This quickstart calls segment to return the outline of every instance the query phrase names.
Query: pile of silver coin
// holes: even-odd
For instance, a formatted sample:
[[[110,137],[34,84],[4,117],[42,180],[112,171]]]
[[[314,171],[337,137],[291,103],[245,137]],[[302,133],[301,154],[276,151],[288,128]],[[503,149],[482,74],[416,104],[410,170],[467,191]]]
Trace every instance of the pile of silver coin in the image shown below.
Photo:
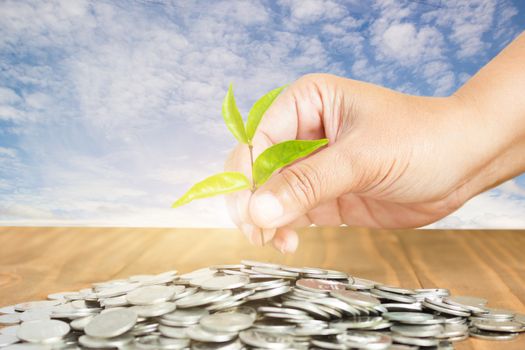
[[[486,307],[487,301],[478,297],[452,296],[447,289],[405,289],[351,276],[344,272],[308,267],[299,268],[264,262],[244,260],[239,264],[214,266],[179,275],[174,270],[154,275],[142,275],[94,284],[89,288],[74,292],[55,293],[48,296],[48,300],[28,302],[0,308],[0,346],[1,350],[76,349],[222,349],[226,350],[247,349],[368,349],[372,350],[435,349],[454,349],[454,343],[473,337],[489,340],[512,340],[525,330],[525,316],[510,311]]]

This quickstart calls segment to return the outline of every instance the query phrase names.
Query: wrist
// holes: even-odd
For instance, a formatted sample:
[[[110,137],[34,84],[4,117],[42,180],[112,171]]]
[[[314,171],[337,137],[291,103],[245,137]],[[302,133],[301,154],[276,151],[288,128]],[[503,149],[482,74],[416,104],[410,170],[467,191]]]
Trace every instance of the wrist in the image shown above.
[[[525,171],[525,119],[514,111],[505,110],[505,106],[501,106],[499,111],[492,106],[489,101],[467,91],[460,90],[446,99],[451,111],[448,115],[457,120],[450,124],[461,130],[463,137],[456,152],[463,154],[465,158],[465,177],[462,190],[465,201],[478,194],[516,176]]]

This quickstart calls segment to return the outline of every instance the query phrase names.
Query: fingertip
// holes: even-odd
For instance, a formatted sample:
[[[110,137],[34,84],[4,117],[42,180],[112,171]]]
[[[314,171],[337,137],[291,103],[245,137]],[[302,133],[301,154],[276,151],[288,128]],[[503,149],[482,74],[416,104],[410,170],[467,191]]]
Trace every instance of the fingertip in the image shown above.
[[[262,229],[263,231],[264,242],[265,244],[271,241],[274,237],[277,230],[274,228],[270,228],[272,229]]]

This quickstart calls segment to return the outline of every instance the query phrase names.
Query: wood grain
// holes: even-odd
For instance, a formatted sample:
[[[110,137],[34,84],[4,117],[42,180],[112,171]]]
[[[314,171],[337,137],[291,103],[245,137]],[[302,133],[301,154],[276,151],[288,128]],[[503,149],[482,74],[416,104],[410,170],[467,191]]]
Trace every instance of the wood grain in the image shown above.
[[[221,229],[77,228],[18,228],[2,227],[0,231],[0,306],[44,298],[50,293],[84,288],[95,282],[141,274],[156,273],[172,269],[185,272],[209,265],[238,262],[242,259],[261,260],[299,266],[313,266],[345,271],[353,275],[403,287],[448,287],[454,294],[473,295],[487,298],[491,306],[510,309],[525,314],[525,231],[440,231],[410,230],[375,230],[352,228],[310,228],[302,231],[299,251],[292,255],[282,255],[269,247],[258,248],[249,245],[238,231]],[[525,349],[525,334],[512,342],[491,342],[472,339],[458,344],[456,348],[462,350]]]

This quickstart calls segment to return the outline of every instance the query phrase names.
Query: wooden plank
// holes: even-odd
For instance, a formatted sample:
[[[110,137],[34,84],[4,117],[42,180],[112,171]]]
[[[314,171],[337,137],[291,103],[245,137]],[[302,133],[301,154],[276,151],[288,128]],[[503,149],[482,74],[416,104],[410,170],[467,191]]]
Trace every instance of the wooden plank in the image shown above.
[[[0,305],[45,298],[48,293],[84,288],[94,282],[126,277],[134,274],[155,273],[173,269],[185,272],[209,265],[238,262],[242,259],[261,260],[299,266],[313,266],[346,271],[353,275],[403,287],[447,287],[455,294],[476,295],[488,298],[491,306],[508,308],[525,314],[525,231],[470,231],[374,230],[351,228],[311,228],[303,230],[299,249],[296,254],[285,256],[268,247],[259,248],[249,245],[238,231],[218,229],[80,228],[5,228],[0,228]],[[470,340],[456,345],[459,350],[514,349],[525,349],[525,335],[512,342],[493,342]]]

